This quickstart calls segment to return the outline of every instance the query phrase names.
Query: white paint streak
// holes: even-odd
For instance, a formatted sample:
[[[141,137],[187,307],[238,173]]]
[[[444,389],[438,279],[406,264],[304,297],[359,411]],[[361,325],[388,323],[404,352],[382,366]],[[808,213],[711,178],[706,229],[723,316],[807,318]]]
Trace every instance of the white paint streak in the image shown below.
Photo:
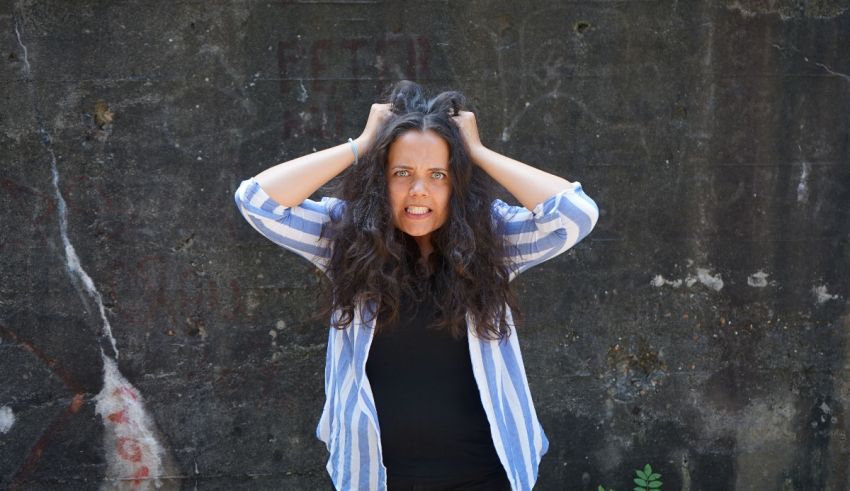
[[[736,11],[746,18],[752,18],[758,15],[770,15],[772,14],[777,15],[784,21],[791,19],[791,17],[778,10],[765,9],[762,11],[756,11],[748,9],[741,5],[740,1],[736,0],[736,1],[726,6],[727,10]],[[770,6],[773,7],[773,2],[770,2]]]
[[[656,275],[651,282],[652,285],[656,287],[660,287],[666,284],[672,286],[673,288],[677,288],[681,286],[683,282],[681,279],[673,280],[669,280],[665,279],[662,275]]]
[[[74,248],[68,237],[67,212],[66,204],[59,187],[59,176],[55,154],[52,149],[48,147],[48,151],[51,156],[51,168],[53,179],[54,192],[58,203],[59,213],[60,234],[63,242],[66,258],[66,266],[70,274],[77,277],[81,281],[87,292],[95,301],[99,310],[105,336],[110,340],[116,360],[119,354],[109,321],[106,316],[102,298],[93,281],[82,267]]]
[[[684,280],[680,279],[672,280],[665,279],[662,275],[655,275],[650,282],[651,286],[660,287],[667,285],[677,288],[681,286],[684,281],[687,287],[691,287],[698,282],[717,291],[723,288],[724,284],[719,274],[712,276],[707,268],[697,268],[697,272],[696,276],[689,274]],[[689,259],[689,265],[693,263]]]
[[[797,201],[800,203],[804,203],[808,201],[809,192],[807,180],[811,169],[811,164],[807,162],[802,162],[802,169],[799,182],[797,188]]]
[[[23,50],[23,55],[24,53],[23,59],[27,77],[31,76],[30,75],[30,66],[28,58],[28,51],[21,38],[21,32],[18,23],[16,18],[15,29],[17,40],[19,44]]]
[[[112,481],[120,489],[133,489],[144,490],[161,487],[162,483],[157,477],[164,475],[163,468],[164,450],[154,436],[154,427],[150,418],[143,406],[141,395],[120,373],[114,361],[110,357],[102,356],[104,367],[104,384],[100,393],[94,397],[96,404],[95,410],[102,418],[105,427],[104,436],[105,448],[115,450],[106,454],[108,464],[105,478],[107,482]]]
[[[2,406],[4,407],[0,407],[0,433],[7,433],[15,423],[15,417],[13,412],[11,408],[7,406]]]
[[[818,304],[822,304],[830,300],[834,300],[838,299],[838,295],[834,294],[829,294],[825,285],[820,286],[812,287],[812,292],[815,296]]]
[[[827,12],[821,12],[826,9],[824,7],[818,8],[814,6],[810,8],[797,12],[788,5],[783,5],[792,2],[777,2],[776,0],[762,1],[755,2],[751,0],[746,1],[747,4],[751,4],[752,8],[747,8],[741,4],[741,0],[736,0],[730,4],[726,5],[727,10],[739,12],[744,18],[752,18],[761,15],[778,15],[783,22],[795,18],[795,13],[805,18],[828,19],[838,17],[849,9],[843,8]]]
[[[700,282],[705,285],[717,291],[721,290],[723,288],[724,284],[719,274],[712,276],[707,268],[697,268],[697,277]]]
[[[303,80],[299,80],[299,92],[297,96],[297,100],[302,103],[307,101],[309,97],[308,91],[307,90],[303,83]]]
[[[770,275],[760,270],[753,274],[748,276],[747,281],[748,285],[754,287],[766,287],[768,284],[767,277]]]
[[[734,10],[739,12],[742,16],[750,18],[754,17],[758,14],[745,8],[741,5],[739,1],[736,1],[726,6],[727,10]]]

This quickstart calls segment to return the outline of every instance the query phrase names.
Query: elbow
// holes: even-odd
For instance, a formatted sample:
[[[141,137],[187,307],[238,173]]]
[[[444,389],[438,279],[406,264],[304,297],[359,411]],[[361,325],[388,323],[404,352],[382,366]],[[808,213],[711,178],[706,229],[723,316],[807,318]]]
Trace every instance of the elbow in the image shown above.
[[[583,216],[580,225],[582,238],[583,237],[590,233],[595,227],[599,218],[599,207],[595,200],[593,199],[585,193],[580,183],[579,183],[575,193],[574,205],[579,209]]]

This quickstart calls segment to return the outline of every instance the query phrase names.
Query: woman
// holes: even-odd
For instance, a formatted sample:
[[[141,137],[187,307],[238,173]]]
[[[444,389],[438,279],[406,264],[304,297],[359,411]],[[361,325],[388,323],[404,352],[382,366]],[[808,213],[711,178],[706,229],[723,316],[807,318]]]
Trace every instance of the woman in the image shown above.
[[[427,100],[420,85],[404,80],[394,87],[387,103],[373,104],[363,133],[355,140],[271,167],[241,184],[234,198],[247,221],[267,238],[313,262],[326,276],[323,315],[331,317],[325,368],[325,405],[315,433],[331,452],[326,468],[337,490],[434,489],[531,490],[537,478],[538,465],[549,446],[531,400],[512,315],[519,312],[509,282],[518,274],[569,249],[590,232],[599,216],[597,206],[583,191],[580,182],[571,182],[486,149],[480,141],[475,117],[458,91],[447,91]],[[313,192],[348,168],[333,196],[310,201]],[[523,206],[512,206],[495,198],[493,179],[510,192]]]

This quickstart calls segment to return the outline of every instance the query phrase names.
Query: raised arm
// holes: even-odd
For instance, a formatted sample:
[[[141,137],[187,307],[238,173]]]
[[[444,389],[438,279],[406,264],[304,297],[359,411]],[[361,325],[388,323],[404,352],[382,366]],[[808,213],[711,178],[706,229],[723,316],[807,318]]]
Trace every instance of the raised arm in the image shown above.
[[[461,111],[459,115],[453,118],[459,126],[471,158],[475,164],[479,166],[514,196],[527,210],[533,210],[535,206],[565,189],[573,187],[573,183],[563,178],[546,172],[505,156],[487,148],[481,143],[474,113],[467,111]]]
[[[342,144],[296,158],[269,168],[254,176],[261,188],[274,200],[281,205],[291,207],[299,205],[318,189],[348,167],[355,160],[351,145],[347,142]],[[378,128],[388,115],[390,104],[376,104],[372,105],[366,127],[361,135],[356,139],[357,149],[360,155],[364,154],[371,144]]]
[[[534,266],[550,259],[571,248],[589,234],[598,220],[599,211],[595,202],[584,193],[580,181],[572,182],[497,153],[484,147],[480,142],[473,112],[461,111],[455,119],[461,131],[471,159],[511,193],[524,206],[512,206],[498,199],[491,206],[492,217],[501,224],[500,228],[507,245],[507,258],[515,267],[511,278]]]
[[[325,197],[318,201],[309,200],[310,195],[353,162],[354,156],[349,142],[274,166],[242,182],[234,193],[236,205],[249,224],[256,230],[274,243],[303,257],[324,272],[331,254],[331,239],[321,233],[325,224],[329,221],[334,210],[341,211],[336,205],[341,204],[339,198]],[[388,111],[387,104],[373,104],[366,128],[358,140],[358,153],[365,152],[374,139],[376,131]]]

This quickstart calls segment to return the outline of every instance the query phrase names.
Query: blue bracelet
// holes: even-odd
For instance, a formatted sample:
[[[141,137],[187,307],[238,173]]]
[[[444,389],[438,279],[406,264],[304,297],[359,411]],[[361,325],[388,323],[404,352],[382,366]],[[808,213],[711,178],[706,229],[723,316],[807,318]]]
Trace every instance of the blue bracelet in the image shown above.
[[[356,143],[352,138],[348,138],[348,141],[351,145],[355,157],[354,164],[352,165],[357,165],[358,161],[358,153]]]

